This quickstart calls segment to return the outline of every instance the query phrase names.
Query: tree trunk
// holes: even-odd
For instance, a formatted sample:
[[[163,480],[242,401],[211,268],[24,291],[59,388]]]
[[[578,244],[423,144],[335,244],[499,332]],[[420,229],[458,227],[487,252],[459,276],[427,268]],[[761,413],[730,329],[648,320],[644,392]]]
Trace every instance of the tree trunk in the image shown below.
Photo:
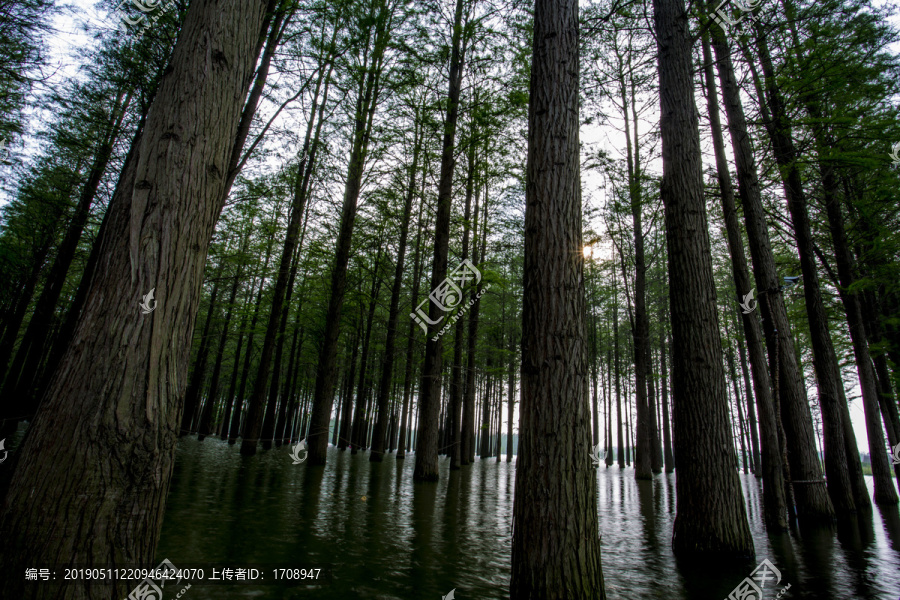
[[[755,392],[758,400],[763,444],[762,468],[764,509],[766,524],[770,529],[783,530],[787,528],[787,507],[785,498],[782,451],[779,441],[776,405],[772,395],[770,378],[767,370],[760,326],[755,314],[742,312],[742,327],[749,350]],[[709,112],[721,199],[735,288],[740,296],[744,295],[743,290],[750,290],[750,278],[734,198],[734,192],[725,151],[715,79],[712,72],[712,60],[707,36],[703,35],[702,42],[705,80],[707,88]],[[752,159],[737,131],[743,115],[736,92],[730,61],[719,65],[719,72],[727,107],[735,155],[743,160],[738,169],[742,194],[746,194],[749,178],[748,171],[752,173],[755,168],[745,162]],[[716,37],[716,56],[720,59],[730,51],[718,35],[722,32],[714,26]],[[739,347],[741,353],[743,365],[743,347]],[[748,383],[747,394],[752,397]],[[756,434],[754,422],[754,444]]]
[[[653,0],[653,7],[659,66],[663,173],[661,195],[664,205],[669,272],[671,317],[674,346],[679,350],[673,356],[672,383],[675,453],[678,466],[676,515],[673,538],[673,549],[677,555],[753,555],[753,544],[733,455],[723,450],[731,448],[726,385],[721,357],[722,352],[702,181],[702,171],[697,111],[694,100],[689,23],[682,0]]]
[[[468,464],[468,455],[463,457],[463,446],[464,440],[462,431],[465,427],[465,423],[461,421],[462,405],[469,373],[463,374],[462,355],[465,338],[465,329],[466,319],[461,318],[455,323],[453,361],[451,372],[449,409],[451,433],[450,439],[451,447],[449,451],[451,459],[450,470],[458,470],[461,464]],[[471,214],[475,172],[475,139],[469,139],[467,153],[467,168],[465,192],[465,207],[463,229],[463,240],[461,261],[468,260]],[[474,128],[470,135],[474,138]],[[476,224],[478,208],[476,204]]]
[[[761,202],[759,183],[746,122],[728,46],[722,29],[713,25],[713,44],[737,169],[738,189],[744,216],[756,287],[760,291],[758,301],[769,358],[769,372],[772,378],[772,403],[775,414],[774,426],[779,440],[778,446],[771,445],[774,436],[767,428],[765,392],[768,387],[760,384],[762,369],[754,369],[754,388],[759,406],[764,449],[781,448],[783,479],[822,480],[806,393],[801,381],[783,298],[779,292],[780,284],[768,234],[767,218]],[[829,519],[834,516],[834,509],[825,487],[817,484],[801,484],[791,492],[791,487],[785,487],[785,503],[789,508],[796,505],[798,516]],[[756,345],[745,328],[752,364]],[[768,470],[763,456],[763,474]],[[791,445],[785,445],[789,437]]]
[[[587,346],[585,336],[579,141],[579,29],[577,0],[536,0],[535,7],[530,93],[526,195],[520,439],[515,485],[510,596],[516,599],[605,599],[597,519],[596,476],[590,460],[590,410],[585,400]]]
[[[0,530],[8,544],[0,548],[1,563],[17,574],[30,565],[109,564],[153,565],[173,465],[192,335],[209,243],[219,214],[228,154],[257,57],[253,52],[267,6],[264,2],[196,0],[189,8],[168,68],[151,107],[138,149],[125,165],[110,206],[109,228],[80,322],[17,455],[18,462],[3,506]],[[77,600],[95,597],[95,586],[89,580],[62,587],[24,587],[24,577],[9,577],[0,582],[2,597]],[[153,287],[157,290],[158,309],[150,315],[140,315],[135,304]],[[124,583],[111,583],[106,597],[123,597],[129,592]],[[92,502],[72,502],[71,498],[95,498]]]
[[[836,357],[828,330],[827,317],[821,297],[806,198],[802,188],[800,172],[796,161],[798,157],[793,144],[790,124],[780,91],[775,82],[775,75],[764,36],[757,27],[757,43],[764,75],[765,90],[772,119],[768,129],[773,145],[773,151],[783,179],[784,189],[797,243],[803,280],[802,284],[807,312],[823,424],[825,469],[827,474],[827,488],[837,515],[857,510],[847,466],[847,456],[843,432],[841,401],[843,389]],[[810,487],[813,483],[804,483],[802,487]],[[791,469],[795,479],[799,476]]]
[[[260,310],[267,272],[274,243],[274,238],[270,238],[267,244],[266,255],[260,279],[260,284],[251,321],[247,343],[247,348],[241,377],[241,381],[233,411],[228,438],[229,445],[233,445],[241,434],[241,423],[246,387],[249,377],[255,332]],[[280,210],[280,206],[276,205],[273,218],[273,229],[277,229],[277,224]]]
[[[379,462],[383,461],[385,425],[388,414],[388,396],[393,371],[398,322],[399,304],[410,220],[415,193],[416,173],[424,130],[420,125],[418,117],[420,111],[416,110],[414,142],[412,163],[409,169],[409,177],[405,201],[400,220],[400,237],[388,318],[384,360],[377,398],[378,418],[375,427],[374,439],[370,456],[370,462]]]
[[[373,4],[374,36],[374,46],[370,62],[364,65],[365,80],[360,82],[356,109],[353,138],[344,193],[339,232],[336,244],[335,262],[331,274],[331,284],[322,342],[316,374],[316,380],[308,439],[309,465],[325,465],[326,459],[328,436],[334,397],[336,355],[340,329],[340,319],[347,283],[347,274],[358,202],[362,186],[362,180],[380,87],[384,53],[390,36],[389,13],[385,0],[378,0]]]
[[[210,329],[215,310],[219,285],[219,276],[221,272],[221,263],[213,275],[213,288],[211,293],[207,316],[201,335],[200,345],[194,365],[185,399],[184,413],[182,418],[180,435],[184,436],[196,431],[198,423],[197,414],[200,404],[202,388],[205,380],[207,363],[210,347],[211,336]]]
[[[463,10],[464,0],[456,0],[451,44],[447,111],[444,125],[440,174],[438,187],[433,259],[430,290],[435,290],[444,283],[447,273],[453,176],[455,166],[454,153],[462,78],[464,73],[465,49],[463,43]],[[440,408],[443,339],[437,335],[445,315],[435,301],[429,302],[427,335],[419,394],[417,446],[414,479],[433,481],[438,480],[438,419]]]
[[[355,336],[352,338],[351,345],[352,351],[349,371],[347,375],[347,380],[344,392],[344,398],[342,410],[343,415],[338,442],[338,446],[340,450],[344,450],[351,444],[352,430],[353,383],[355,378],[359,347],[362,336],[362,330],[363,322],[361,317],[357,324]]]
[[[661,374],[660,383],[662,399],[663,426],[664,438],[664,451],[665,473],[673,473],[675,467],[672,446],[671,432],[669,414],[670,414],[668,397],[669,383],[666,357],[668,352],[667,348],[665,327],[660,327],[660,350]],[[662,316],[663,311],[661,303],[660,308],[660,323],[664,324]]]
[[[211,425],[214,407],[218,394],[218,386],[224,354],[225,347],[227,343],[230,324],[241,277],[241,267],[239,266],[235,275],[228,301],[225,318],[217,349],[207,402],[202,413],[198,430],[198,441],[202,441],[206,436],[212,434]],[[245,246],[241,251],[242,255],[245,250]]]

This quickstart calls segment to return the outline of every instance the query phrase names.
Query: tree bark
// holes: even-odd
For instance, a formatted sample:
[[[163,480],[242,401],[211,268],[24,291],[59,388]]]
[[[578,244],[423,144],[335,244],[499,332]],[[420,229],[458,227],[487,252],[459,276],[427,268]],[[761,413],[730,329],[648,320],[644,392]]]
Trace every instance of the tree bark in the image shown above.
[[[820,480],[821,475],[805,388],[801,381],[783,298],[779,292],[780,284],[769,239],[765,212],[762,205],[756,167],[746,122],[728,46],[721,28],[714,25],[711,29],[713,36],[713,44],[737,169],[738,187],[753,267],[754,280],[759,291],[758,301],[769,358],[769,370],[774,391],[772,396],[779,446],[771,446],[771,435],[765,432],[765,403],[761,401],[766,387],[760,381],[762,369],[754,371],[754,388],[761,411],[759,415],[763,437],[770,441],[763,442],[763,448],[782,448],[783,479]],[[828,519],[834,517],[834,508],[824,486],[813,484],[801,484],[791,494],[791,487],[785,487],[785,504],[789,507],[796,506],[798,516]],[[745,328],[749,351],[754,351],[756,345]],[[791,445],[785,445],[789,437]]]
[[[841,403],[843,388],[827,322],[827,316],[822,302],[806,199],[802,187],[796,152],[792,139],[791,128],[782,97],[774,79],[775,75],[764,34],[756,27],[757,43],[764,76],[765,91],[772,118],[768,131],[772,141],[775,158],[780,171],[797,244],[803,278],[802,282],[807,313],[823,424],[825,469],[827,474],[827,489],[837,515],[857,510],[847,466],[847,456],[843,430]],[[806,483],[802,487],[809,487],[814,484]]]
[[[533,50],[530,89],[526,194],[520,438],[515,485],[510,596],[518,600],[541,599],[605,599],[598,530],[595,473],[590,461],[590,411],[583,392],[587,379],[581,210],[579,140],[579,29],[577,0],[535,0]]]
[[[77,582],[64,587],[26,587],[20,574],[29,564],[55,565],[57,569],[74,563],[100,565],[136,563],[152,567],[173,465],[192,335],[209,243],[219,214],[228,155],[257,56],[253,52],[266,9],[265,2],[196,0],[188,11],[166,74],[162,78],[137,151],[124,168],[110,206],[110,227],[74,339],[55,373],[18,454],[18,463],[0,513],[0,530],[8,544],[0,548],[4,570],[0,597],[79,600],[94,597],[92,582]],[[136,304],[152,288],[156,288],[158,307],[150,316],[139,315]],[[111,583],[107,597],[124,597],[128,592],[124,583]],[[73,503],[71,498],[92,499]]]
[[[678,466],[676,515],[673,538],[673,551],[679,555],[754,555],[753,543],[731,447],[726,384],[721,358],[722,352],[702,181],[702,171],[697,111],[694,100],[690,34],[687,15],[682,0],[653,0],[653,14],[658,48],[663,169],[661,195],[664,205],[669,272],[671,317],[674,346],[679,350],[673,356],[672,383],[675,453]]]

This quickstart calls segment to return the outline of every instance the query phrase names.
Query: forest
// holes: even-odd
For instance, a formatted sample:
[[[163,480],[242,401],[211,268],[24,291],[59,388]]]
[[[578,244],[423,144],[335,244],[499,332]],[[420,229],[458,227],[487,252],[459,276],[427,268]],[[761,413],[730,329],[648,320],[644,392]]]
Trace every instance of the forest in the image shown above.
[[[74,0],[0,0],[0,599],[392,598],[639,599],[897,598],[900,593],[900,25],[896,3],[865,0],[416,0]],[[267,581],[213,584],[208,572],[244,566],[262,569]],[[204,567],[173,582],[145,571],[163,564]],[[310,567],[316,581],[284,582],[285,574]]]

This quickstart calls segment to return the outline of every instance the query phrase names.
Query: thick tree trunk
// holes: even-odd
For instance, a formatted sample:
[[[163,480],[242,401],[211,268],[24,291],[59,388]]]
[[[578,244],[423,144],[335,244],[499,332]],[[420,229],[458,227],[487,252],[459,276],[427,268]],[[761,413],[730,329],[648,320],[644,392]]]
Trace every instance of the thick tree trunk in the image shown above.
[[[721,358],[722,352],[702,181],[702,171],[697,110],[694,101],[690,35],[687,15],[682,0],[653,0],[654,23],[658,48],[663,168],[661,195],[664,204],[669,272],[673,343],[678,350],[673,356],[672,383],[675,453],[678,466],[676,515],[672,549],[679,555],[753,555],[754,551],[739,481],[732,454],[724,449],[731,449],[726,383]]]
[[[515,485],[510,596],[516,600],[545,599],[605,599],[598,532],[595,473],[590,461],[590,411],[585,399],[587,344],[585,338],[579,143],[579,29],[577,0],[536,0],[535,7],[530,95],[526,195],[520,439]]]
[[[168,69],[161,82],[137,151],[125,166],[110,206],[110,227],[73,342],[56,371],[17,456],[18,462],[1,512],[0,530],[6,543],[0,550],[4,567],[0,589],[3,598],[80,600],[95,597],[93,584],[87,580],[62,587],[24,586],[23,569],[36,563],[60,568],[73,563],[100,565],[136,563],[152,567],[173,465],[193,329],[209,242],[222,207],[221,198],[228,155],[257,56],[253,53],[266,9],[265,2],[195,0],[188,11]],[[152,288],[157,289],[157,310],[142,316],[136,304]],[[113,582],[103,593],[109,597],[125,597],[131,585]],[[71,502],[71,498],[89,498],[89,502]]]

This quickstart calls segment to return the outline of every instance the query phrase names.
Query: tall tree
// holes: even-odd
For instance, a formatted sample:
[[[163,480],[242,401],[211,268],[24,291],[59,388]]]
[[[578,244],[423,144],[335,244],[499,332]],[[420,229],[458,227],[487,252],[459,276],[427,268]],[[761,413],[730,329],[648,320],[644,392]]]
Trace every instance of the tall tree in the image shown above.
[[[579,140],[579,31],[578,0],[535,0],[526,179],[525,245],[520,426],[513,518],[511,597],[518,599],[605,599],[598,531],[595,478],[588,451],[591,445],[590,418],[584,387],[587,381],[582,243]]]
[[[0,580],[0,596],[25,598],[24,578],[12,575],[33,564],[112,564],[153,562],[174,460],[192,332],[200,296],[201,275],[216,220],[222,208],[221,195],[229,153],[258,54],[254,52],[267,7],[265,2],[196,0],[191,7],[134,153],[123,169],[110,209],[109,230],[73,342],[54,375],[20,450],[0,519],[0,531],[9,544],[0,549],[3,564],[9,567]],[[92,582],[85,580],[62,588],[38,587],[32,598],[88,599],[95,594]],[[140,315],[135,304],[152,288],[157,288],[157,309],[149,316]],[[128,594],[122,582],[107,587],[110,598]],[[97,498],[97,502],[70,502],[73,497]]]
[[[391,38],[394,7],[386,0],[371,0],[367,16],[361,19],[361,35],[372,48],[366,47],[362,64],[358,66],[359,76],[356,105],[352,121],[354,126],[334,262],[331,272],[331,283],[322,344],[319,355],[308,439],[310,465],[325,465],[329,428],[333,404],[338,339],[340,332],[340,318],[346,292],[348,267],[359,198],[375,113],[379,100],[382,73],[385,67],[385,51]]]
[[[455,166],[454,152],[466,48],[468,37],[464,35],[464,6],[467,0],[456,0],[452,30],[446,115],[444,123],[440,173],[439,177],[431,280],[429,289],[434,290],[443,284],[447,274],[453,177]],[[438,461],[439,417],[441,401],[441,383],[443,338],[436,335],[443,320],[442,309],[434,302],[430,302],[425,352],[419,394],[418,429],[414,478],[418,480],[438,480]]]
[[[731,446],[727,393],[723,365],[705,206],[702,185],[702,171],[697,110],[694,100],[689,20],[682,0],[653,0],[653,17],[658,49],[663,170],[661,196],[664,204],[670,287],[670,298],[673,344],[677,349],[673,357],[672,384],[675,454],[678,467],[676,515],[672,549],[679,555],[753,555],[753,545],[733,454],[722,450]]]

